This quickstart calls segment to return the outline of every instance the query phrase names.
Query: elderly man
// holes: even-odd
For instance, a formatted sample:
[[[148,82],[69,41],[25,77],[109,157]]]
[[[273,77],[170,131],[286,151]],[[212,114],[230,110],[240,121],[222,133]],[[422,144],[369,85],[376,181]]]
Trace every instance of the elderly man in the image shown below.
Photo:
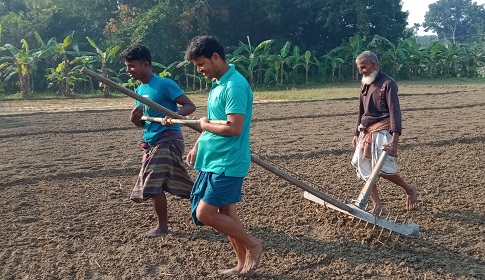
[[[370,51],[365,51],[356,58],[356,65],[362,77],[359,112],[358,119],[352,143],[355,150],[352,160],[352,164],[357,170],[358,177],[366,181],[369,177],[381,153],[380,147],[384,145],[388,148],[389,155],[381,170],[380,177],[384,178],[403,188],[406,193],[406,209],[411,210],[417,208],[417,190],[415,186],[404,181],[398,173],[396,165],[399,138],[402,131],[401,114],[398,96],[398,89],[396,81],[382,71],[380,69],[377,55]],[[383,206],[375,184],[371,194],[371,199],[374,205],[373,213],[378,214],[383,212]]]

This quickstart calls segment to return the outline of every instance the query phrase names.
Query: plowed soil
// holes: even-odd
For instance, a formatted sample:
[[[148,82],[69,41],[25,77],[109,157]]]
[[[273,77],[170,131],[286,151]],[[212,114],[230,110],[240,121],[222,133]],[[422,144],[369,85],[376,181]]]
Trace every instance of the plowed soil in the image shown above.
[[[197,227],[191,222],[189,201],[168,195],[170,235],[160,238],[147,238],[143,235],[157,223],[150,202],[138,204],[128,199],[138,172],[142,150],[137,145],[142,133],[129,122],[129,114],[133,101],[128,98],[109,99],[26,101],[1,101],[0,106],[0,279],[223,279],[213,271],[234,266],[235,260],[227,238],[208,227]],[[404,129],[399,150],[398,167],[403,178],[416,184],[419,190],[419,210],[408,212],[404,210],[404,193],[400,188],[387,182],[378,182],[386,209],[392,212],[391,219],[408,217],[408,221],[420,225],[418,238],[397,238],[386,230],[378,240],[379,231],[366,228],[344,215],[304,198],[302,190],[253,163],[243,188],[243,201],[238,206],[241,219],[249,232],[263,240],[265,248],[255,279],[485,279],[485,116],[485,94],[482,89],[464,87],[458,88],[444,86],[437,90],[416,92],[402,87],[400,96]],[[351,143],[359,100],[349,99],[303,102],[264,102],[255,104],[251,139],[253,152],[277,167],[320,190],[347,202],[357,197],[363,185],[349,163],[353,153]],[[198,134],[185,127],[186,150],[190,149]],[[206,109],[201,100],[195,116],[202,117]],[[195,178],[196,172],[190,169],[190,174]]]

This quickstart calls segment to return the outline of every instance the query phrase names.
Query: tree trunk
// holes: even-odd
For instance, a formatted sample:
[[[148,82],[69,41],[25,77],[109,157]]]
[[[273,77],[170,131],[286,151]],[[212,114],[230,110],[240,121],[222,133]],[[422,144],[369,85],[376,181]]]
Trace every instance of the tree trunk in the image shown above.
[[[189,87],[189,79],[186,67],[184,67],[184,74],[186,83],[185,87],[186,85],[186,89],[189,89],[190,85]]]
[[[69,76],[70,69],[69,68],[69,62],[67,59],[66,55],[64,53],[64,57],[63,61],[64,63],[63,74],[64,78],[61,83],[62,91],[62,95],[66,97],[72,96],[71,95],[71,90],[68,82],[66,78]]]
[[[192,85],[192,90],[195,90],[196,84],[196,76],[197,72],[196,67],[194,64],[194,69],[193,73],[194,73]]]
[[[20,85],[22,96],[24,99],[28,99],[32,97],[32,91],[31,82],[30,69],[28,69],[26,74],[21,74],[20,83]]]
[[[110,88],[107,86],[103,84],[103,97],[105,98],[109,98],[110,96]],[[108,74],[107,67],[106,63],[103,63],[102,66],[102,75],[107,78],[108,78]]]

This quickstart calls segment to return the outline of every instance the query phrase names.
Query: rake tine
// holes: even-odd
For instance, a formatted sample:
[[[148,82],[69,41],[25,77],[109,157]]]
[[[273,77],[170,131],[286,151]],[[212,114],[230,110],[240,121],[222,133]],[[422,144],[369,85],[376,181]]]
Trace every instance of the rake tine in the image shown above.
[[[388,214],[386,218],[386,220],[389,220],[390,216],[391,216],[392,210],[389,210]]]
[[[385,245],[383,241],[381,241],[381,237],[383,232],[384,232],[384,228],[381,228],[381,230],[379,236],[377,238],[377,242],[378,242],[383,245]]]
[[[373,223],[374,225],[372,229],[374,231],[377,225],[377,220],[380,216],[381,215],[383,210],[381,208],[380,214],[379,212],[379,216],[374,216],[374,223]]]
[[[383,211],[384,211],[382,207],[378,215],[378,217],[382,217]]]
[[[385,228],[381,227],[381,230],[377,239],[378,239],[379,242],[380,240],[380,239],[382,235],[383,231],[384,233],[384,229]]]
[[[378,237],[379,242],[380,240],[380,239],[383,233],[385,228],[382,227]],[[389,210],[388,214],[387,215],[386,219],[389,220],[390,215],[391,217],[392,210]]]
[[[399,215],[400,214],[396,214],[396,216],[393,222],[396,223],[397,223],[397,222]],[[394,231],[390,230],[389,233],[388,237],[390,237],[393,232]]]
[[[372,229],[372,230],[376,230],[375,229],[377,225],[376,220],[381,217],[383,210],[382,208],[378,215],[373,216],[375,217],[374,225]]]

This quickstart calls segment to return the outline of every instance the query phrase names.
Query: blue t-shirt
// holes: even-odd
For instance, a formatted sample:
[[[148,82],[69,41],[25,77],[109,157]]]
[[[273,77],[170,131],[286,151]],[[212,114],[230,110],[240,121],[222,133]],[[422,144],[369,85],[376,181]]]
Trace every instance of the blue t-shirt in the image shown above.
[[[178,112],[178,104],[173,100],[184,94],[180,87],[172,80],[154,75],[148,83],[137,86],[136,93],[174,112]],[[181,130],[180,125],[173,125],[169,127],[164,126],[159,122],[155,122],[145,121],[143,139],[146,142],[153,145],[157,140],[161,132],[168,129]],[[136,100],[136,106],[141,106],[143,109],[143,115],[151,117],[164,117],[166,115]]]
[[[221,174],[224,172],[225,176],[242,177],[246,176],[249,170],[251,162],[250,145],[250,130],[252,115],[253,93],[249,84],[245,78],[235,69],[234,65],[230,65],[230,69],[220,78],[218,82],[214,82],[211,88],[208,99],[207,108],[209,120],[227,120],[227,114],[240,114],[244,115],[244,122],[242,131],[239,136],[225,136],[206,131],[200,136],[198,144],[198,150],[195,163],[195,168],[199,170]]]

